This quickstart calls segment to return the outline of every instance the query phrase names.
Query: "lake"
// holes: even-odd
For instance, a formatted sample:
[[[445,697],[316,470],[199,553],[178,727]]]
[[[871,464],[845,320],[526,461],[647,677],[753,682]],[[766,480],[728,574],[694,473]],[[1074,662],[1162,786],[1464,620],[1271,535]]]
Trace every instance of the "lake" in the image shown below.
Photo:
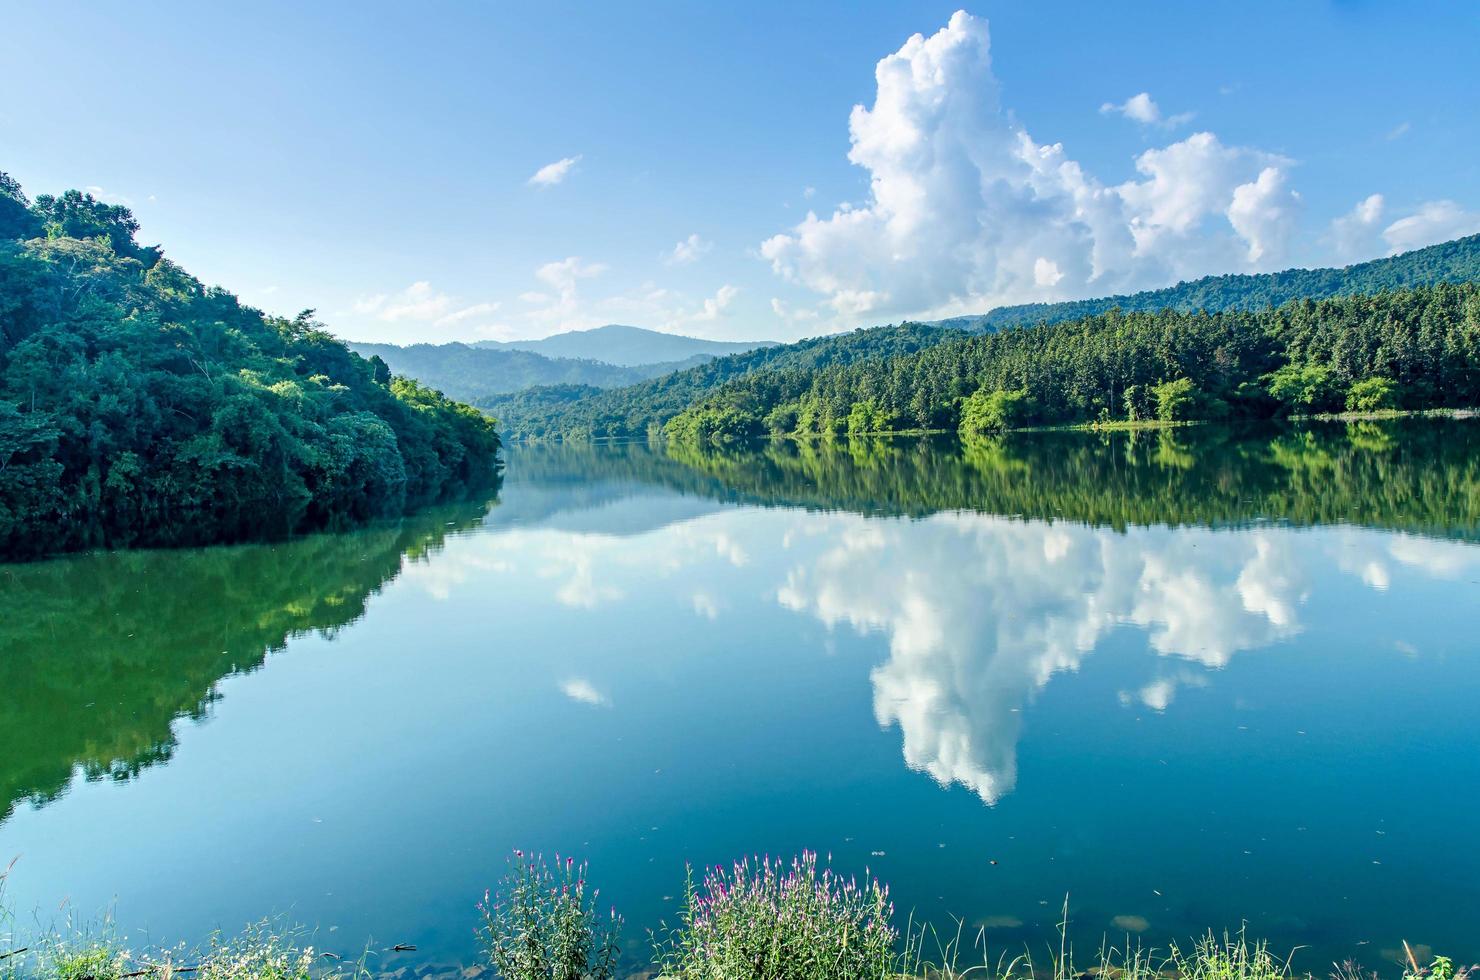
[[[1480,949],[1480,420],[1121,433],[1041,433],[966,444],[936,437],[779,444],[712,453],[628,446],[514,447],[496,499],[434,508],[392,523],[272,544],[86,555],[0,568],[0,866],[17,856],[8,895],[23,920],[113,914],[135,942],[189,940],[275,913],[317,929],[319,945],[343,952],[407,942],[419,951],[377,963],[470,960],[477,903],[514,847],[590,859],[592,878],[626,916],[629,945],[679,907],[685,867],[814,848],[844,871],[871,870],[891,883],[899,907],[947,926],[954,914],[1008,952],[1051,942],[1067,895],[1071,936],[1086,947],[1132,935],[1149,944],[1244,924],[1314,972],[1350,955],[1380,969],[1404,939],[1470,961]]]

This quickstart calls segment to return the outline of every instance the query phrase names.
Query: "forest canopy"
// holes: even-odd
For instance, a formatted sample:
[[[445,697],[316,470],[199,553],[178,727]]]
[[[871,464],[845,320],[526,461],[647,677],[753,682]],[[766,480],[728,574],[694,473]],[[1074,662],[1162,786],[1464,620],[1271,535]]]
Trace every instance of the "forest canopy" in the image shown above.
[[[128,209],[76,191],[28,200],[15,180],[0,173],[0,555],[14,557],[80,547],[220,541],[379,516],[497,480],[499,440],[494,420],[411,379],[394,377],[381,359],[363,359],[327,333],[310,309],[289,320],[255,311],[224,289],[205,286],[153,247],[136,243],[137,223]]]
[[[722,442],[759,434],[851,434],[928,429],[958,429],[968,435],[1040,425],[1251,418],[1407,408],[1469,407],[1480,404],[1480,285],[1440,283],[1434,286],[1333,299],[1293,301],[1272,309],[1221,312],[1125,312],[1115,309],[1076,320],[953,338],[912,353],[868,358],[811,371],[756,371],[725,384],[666,423],[667,436],[697,443]]]

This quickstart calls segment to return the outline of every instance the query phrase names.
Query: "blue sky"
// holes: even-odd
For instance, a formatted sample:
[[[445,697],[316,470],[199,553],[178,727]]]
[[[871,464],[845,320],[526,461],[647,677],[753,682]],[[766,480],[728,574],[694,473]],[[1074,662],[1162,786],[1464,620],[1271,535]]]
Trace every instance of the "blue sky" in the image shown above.
[[[797,337],[911,317],[979,311],[1004,302],[1100,295],[1201,275],[1359,260],[1480,230],[1480,5],[1469,2],[997,3],[959,3],[533,4],[8,4],[0,45],[8,92],[0,101],[0,165],[34,194],[80,186],[133,207],[149,240],[199,276],[276,313],[314,307],[335,332],[353,339],[405,342],[528,337],[615,321],[723,339]]]

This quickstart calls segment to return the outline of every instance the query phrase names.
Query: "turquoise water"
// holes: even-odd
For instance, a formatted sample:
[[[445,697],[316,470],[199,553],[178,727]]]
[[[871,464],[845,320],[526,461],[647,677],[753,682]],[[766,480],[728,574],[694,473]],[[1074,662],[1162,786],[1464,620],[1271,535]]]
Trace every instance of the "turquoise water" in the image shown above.
[[[414,942],[425,959],[471,958],[475,905],[513,847],[589,858],[593,879],[626,916],[631,943],[675,910],[686,865],[813,848],[844,870],[873,869],[916,916],[985,927],[995,949],[1049,942],[1067,894],[1073,938],[1089,947],[1132,930],[1148,943],[1247,924],[1315,972],[1348,955],[1376,966],[1403,940],[1469,959],[1480,957],[1480,566],[1478,423],[1445,422],[1278,432],[1028,436],[987,444],[908,440],[689,455],[637,447],[513,449],[498,499],[425,512],[395,524],[271,545],[84,556],[0,568],[0,865],[18,855],[7,897],[25,920],[112,910],[131,936],[190,941],[274,912],[311,926],[331,950]]]

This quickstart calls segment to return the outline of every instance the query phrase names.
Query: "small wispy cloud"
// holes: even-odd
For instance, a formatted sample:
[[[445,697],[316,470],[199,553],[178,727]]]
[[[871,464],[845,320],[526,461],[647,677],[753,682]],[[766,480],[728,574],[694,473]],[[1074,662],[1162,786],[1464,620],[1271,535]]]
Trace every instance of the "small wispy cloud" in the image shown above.
[[[1161,109],[1148,92],[1141,92],[1120,103],[1105,102],[1100,108],[1101,114],[1118,114],[1142,125],[1174,128],[1191,121],[1196,114],[1192,112],[1184,112],[1165,117]]]
[[[97,200],[106,203],[119,204],[129,207],[133,207],[134,203],[132,199],[126,196],[109,191],[101,186],[89,185],[84,188],[85,192]]]
[[[502,305],[498,302],[480,302],[451,312],[441,317],[435,322],[439,325],[447,325],[459,323],[474,317],[485,316],[496,312]]]
[[[717,620],[720,610],[720,603],[712,596],[702,591],[694,593],[691,599],[695,613],[711,621]]]
[[[572,678],[560,683],[560,690],[567,697],[577,702],[594,706],[606,706],[610,704],[610,700],[589,681],[583,678]]]
[[[433,320],[447,313],[452,301],[447,294],[436,291],[427,280],[415,282],[397,294],[376,294],[360,298],[353,305],[353,312],[360,315],[371,315],[384,322],[395,322],[407,320],[422,321]]]
[[[1389,141],[1397,140],[1409,132],[1412,124],[1408,121],[1403,121],[1385,134],[1385,139]]]
[[[385,323],[412,322],[430,322],[440,326],[457,324],[476,317],[489,315],[499,309],[499,302],[483,302],[461,305],[450,295],[434,288],[429,281],[421,280],[396,293],[378,293],[361,297],[352,304],[352,313],[362,316],[370,316]]]
[[[703,240],[698,233],[693,233],[683,240],[677,243],[671,251],[665,254],[664,259],[665,263],[674,266],[679,266],[691,264],[712,250],[713,243]]]
[[[705,299],[701,310],[693,315],[692,319],[696,321],[711,321],[720,318],[731,305],[735,297],[739,293],[739,288],[730,284],[726,284],[721,286],[714,296]]]
[[[572,172],[581,159],[581,154],[571,157],[567,157],[545,165],[541,167],[529,178],[527,183],[532,186],[545,187],[557,185],[564,181]]]

